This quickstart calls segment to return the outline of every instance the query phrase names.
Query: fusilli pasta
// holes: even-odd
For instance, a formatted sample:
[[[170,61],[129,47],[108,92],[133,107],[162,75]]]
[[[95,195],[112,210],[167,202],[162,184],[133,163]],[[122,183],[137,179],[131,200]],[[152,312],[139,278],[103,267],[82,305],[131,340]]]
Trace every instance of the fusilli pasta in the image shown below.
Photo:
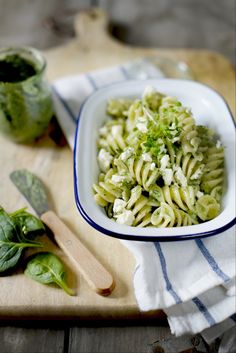
[[[213,131],[205,126],[197,125],[190,109],[186,108],[175,98],[166,96],[148,87],[140,99],[113,99],[108,102],[107,112],[110,117],[99,130],[98,147],[98,162],[100,170],[98,181],[93,187],[95,200],[100,206],[105,208],[108,217],[121,224],[142,227],[176,227],[193,225],[212,219],[220,213],[220,202],[223,190],[224,170],[224,150]]]

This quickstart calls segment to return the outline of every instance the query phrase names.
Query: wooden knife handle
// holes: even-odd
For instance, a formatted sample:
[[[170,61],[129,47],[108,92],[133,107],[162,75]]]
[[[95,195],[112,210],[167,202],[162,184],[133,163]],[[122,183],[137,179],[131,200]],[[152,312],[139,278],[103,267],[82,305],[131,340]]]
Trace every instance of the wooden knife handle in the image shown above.
[[[54,234],[55,240],[59,246],[68,256],[92,288],[94,290],[99,294],[104,295],[109,295],[115,286],[114,281],[111,275],[98,261],[94,256],[81,242],[62,221],[53,211],[48,211],[41,216],[42,221],[51,229]]]

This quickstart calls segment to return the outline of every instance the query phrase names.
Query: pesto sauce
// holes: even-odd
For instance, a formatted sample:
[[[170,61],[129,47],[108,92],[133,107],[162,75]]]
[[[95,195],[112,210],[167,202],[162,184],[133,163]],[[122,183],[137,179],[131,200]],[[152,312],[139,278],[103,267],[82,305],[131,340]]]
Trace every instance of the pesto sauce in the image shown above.
[[[30,142],[41,135],[46,129],[53,114],[53,108],[50,89],[46,82],[43,79],[43,72],[37,65],[37,63],[32,62],[19,54],[16,53],[12,54],[8,54],[5,58],[0,60],[0,130],[11,139],[17,142]]]
[[[23,58],[16,54],[11,54],[13,55],[8,55],[4,60],[0,60],[0,82],[4,82],[15,83],[23,81],[35,75],[37,72],[33,64],[29,61]]]

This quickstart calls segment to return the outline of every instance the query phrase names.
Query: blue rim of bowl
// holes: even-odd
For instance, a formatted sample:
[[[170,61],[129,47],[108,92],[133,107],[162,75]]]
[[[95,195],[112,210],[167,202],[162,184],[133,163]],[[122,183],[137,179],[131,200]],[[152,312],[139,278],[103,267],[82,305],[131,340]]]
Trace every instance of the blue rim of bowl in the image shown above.
[[[76,156],[79,126],[80,124],[80,117],[83,111],[85,105],[91,98],[94,95],[99,91],[104,90],[110,87],[118,85],[124,83],[130,83],[138,80],[128,80],[112,83],[113,84],[108,84],[97,90],[88,97],[81,105],[76,124],[76,129],[74,143],[74,147],[73,156],[74,160],[73,164],[74,186],[74,193],[75,197],[76,205],[81,215],[87,223],[91,225],[95,229],[101,233],[112,237],[120,239],[133,241],[162,242],[168,242],[190,240],[209,237],[220,234],[232,227],[236,224],[236,217],[234,218],[228,223],[219,228],[209,231],[199,233],[191,234],[187,234],[171,236],[165,236],[131,235],[120,233],[114,232],[110,229],[104,228],[92,220],[92,219],[85,211],[80,201],[78,193],[77,182],[78,179],[76,169]],[[214,89],[207,85],[202,83],[191,80],[183,80],[179,79],[177,80],[195,83],[204,87],[206,87],[214,92],[223,100],[228,111],[235,128],[236,130],[236,123],[234,119],[231,111],[228,104],[222,95]],[[174,80],[167,78],[161,78],[161,80]],[[154,81],[159,79],[153,79]],[[158,227],[157,230],[158,233]]]

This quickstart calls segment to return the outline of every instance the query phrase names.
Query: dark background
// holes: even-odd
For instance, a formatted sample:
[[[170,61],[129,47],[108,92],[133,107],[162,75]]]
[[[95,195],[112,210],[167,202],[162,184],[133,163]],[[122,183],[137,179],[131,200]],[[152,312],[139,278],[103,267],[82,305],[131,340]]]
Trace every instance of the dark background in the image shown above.
[[[236,65],[236,34],[235,29],[236,19],[236,0],[230,0],[0,0],[0,46],[16,44],[32,45],[42,50],[65,42],[74,35],[73,26],[73,16],[78,10],[95,6],[99,6],[107,11],[111,21],[113,34],[123,41],[133,45],[144,46],[181,48],[204,48],[217,51],[223,54]]]

